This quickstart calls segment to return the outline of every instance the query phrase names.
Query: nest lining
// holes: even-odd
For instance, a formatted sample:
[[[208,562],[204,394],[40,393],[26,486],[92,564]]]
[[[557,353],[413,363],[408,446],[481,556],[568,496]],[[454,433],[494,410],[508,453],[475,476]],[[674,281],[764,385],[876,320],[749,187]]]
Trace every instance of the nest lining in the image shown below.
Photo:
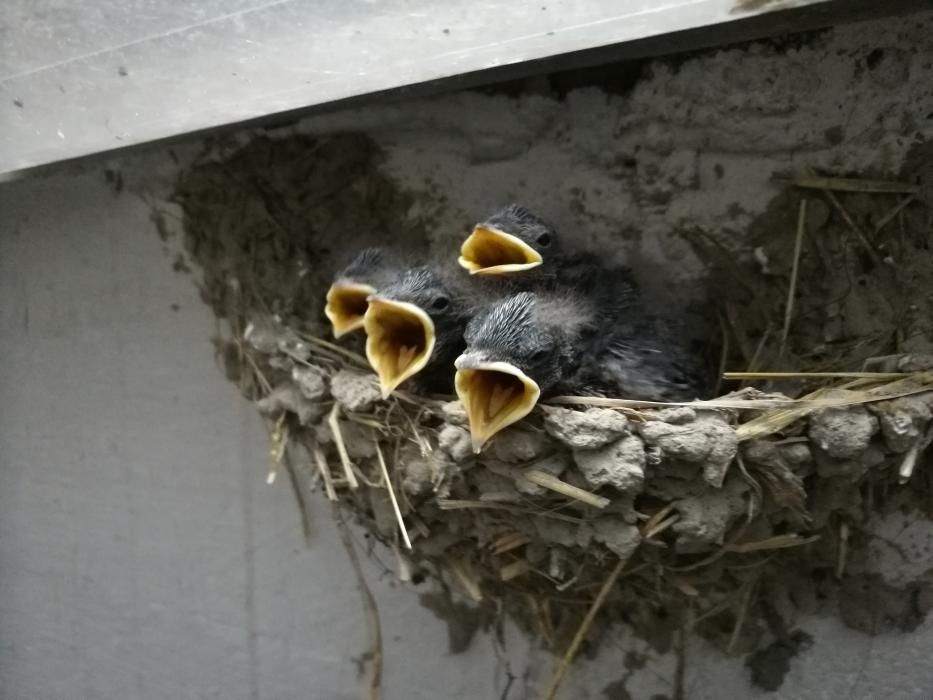
[[[203,271],[202,295],[229,327],[216,343],[229,376],[269,419],[274,464],[287,464],[298,481],[310,479],[399,554],[401,578],[425,572],[482,610],[507,613],[547,646],[572,654],[620,619],[661,648],[670,647],[671,630],[686,627],[736,653],[788,636],[792,620],[775,623],[774,602],[801,585],[823,597],[865,570],[866,521],[889,508],[926,508],[929,476],[919,468],[931,436],[933,393],[928,285],[931,257],[920,235],[929,210],[917,205],[910,185],[880,189],[867,180],[802,179],[778,198],[754,231],[748,257],[734,255],[734,244],[703,231],[682,231],[723,280],[724,367],[787,368],[803,375],[745,374],[742,379],[763,379],[768,393],[746,387],[701,405],[657,406],[584,398],[538,407],[525,421],[500,433],[481,455],[473,455],[464,412],[459,403],[398,392],[385,402],[358,345],[329,342],[318,321],[331,268],[316,236],[333,227],[379,232],[404,221],[411,199],[378,172],[378,152],[361,136],[298,140],[289,147],[260,140],[218,163],[214,158],[188,172],[179,183],[186,247]],[[309,175],[305,165],[307,152],[330,155]],[[873,356],[891,356],[869,366],[889,373],[854,374]],[[317,187],[329,193],[308,205]],[[426,233],[409,226],[404,228],[414,239]],[[338,170],[345,186],[329,185]]]

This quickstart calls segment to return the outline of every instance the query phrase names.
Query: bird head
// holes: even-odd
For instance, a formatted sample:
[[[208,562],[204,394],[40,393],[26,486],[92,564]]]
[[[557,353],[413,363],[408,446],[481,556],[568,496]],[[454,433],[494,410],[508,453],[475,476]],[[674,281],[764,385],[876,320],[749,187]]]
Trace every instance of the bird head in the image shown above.
[[[458,264],[472,274],[495,275],[514,273],[536,268],[544,262],[544,254],[553,255],[557,244],[555,233],[552,227],[524,208],[514,204],[503,208],[475,227],[473,231],[462,244]]]
[[[398,281],[370,297],[364,319],[364,327],[367,333],[366,354],[368,361],[378,375],[384,398],[403,382],[424,369],[435,355],[443,353],[447,347],[460,341],[463,323],[463,306],[437,273],[423,267],[406,271]]]
[[[455,389],[468,414],[474,451],[479,452],[485,443],[501,430],[523,418],[533,409],[541,395],[548,392],[579,367],[583,332],[581,321],[587,317],[571,297],[563,299],[556,296],[548,298],[529,292],[522,292],[494,304],[468,323],[465,338],[468,347],[456,362]]]
[[[363,327],[363,317],[367,309],[367,298],[377,292],[376,282],[383,282],[392,263],[391,259],[381,248],[366,248],[359,253],[335,278],[326,295],[325,315],[331,323],[333,335],[337,338]]]

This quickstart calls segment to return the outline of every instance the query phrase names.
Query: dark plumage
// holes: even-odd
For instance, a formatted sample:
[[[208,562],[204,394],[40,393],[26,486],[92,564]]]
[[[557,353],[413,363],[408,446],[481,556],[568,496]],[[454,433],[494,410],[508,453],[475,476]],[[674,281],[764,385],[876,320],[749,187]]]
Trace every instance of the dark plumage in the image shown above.
[[[550,255],[557,245],[554,230],[550,225],[523,207],[513,204],[499,210],[482,222],[477,224],[461,246],[458,264],[472,274],[489,275],[513,274],[539,268],[545,261],[545,256]]]
[[[523,206],[513,203],[496,211],[478,226],[494,228],[516,237],[542,254],[559,254],[559,241],[553,226]]]
[[[466,351],[456,360],[458,393],[467,407],[476,446],[480,446],[496,432],[527,414],[540,396],[571,394],[600,394],[623,398],[663,401],[693,400],[703,389],[704,373],[683,339],[668,323],[647,313],[642,307],[637,290],[624,271],[602,271],[583,293],[575,287],[556,287],[545,291],[521,292],[495,302],[472,318],[465,331]]]
[[[336,275],[327,293],[325,313],[331,323],[335,338],[352,331],[362,328],[368,297],[398,279],[405,266],[399,256],[394,252],[384,248],[373,247],[364,249],[344,268]]]
[[[560,384],[565,377],[573,376],[581,365],[585,351],[591,344],[597,328],[593,305],[572,290],[566,289],[563,294],[523,292],[501,299],[479,313],[468,325],[465,333],[466,351],[460,359],[460,365],[471,365],[489,362],[508,362],[533,379],[542,391],[547,392]]]
[[[560,241],[561,237],[553,226],[526,208],[516,204],[511,204],[499,210],[477,225],[461,247],[459,264],[473,274],[506,276],[527,289],[556,284],[571,286],[590,280],[593,271],[601,268],[600,260],[590,253],[566,250]]]
[[[386,394],[401,383],[417,374],[416,386],[425,391],[450,392],[453,378],[453,362],[464,348],[463,331],[478,306],[490,301],[501,285],[477,282],[449,265],[433,265],[413,268],[402,273],[398,279],[370,298],[370,311],[366,314],[365,326],[367,333],[367,357],[378,374]]]
[[[480,354],[493,359],[512,363],[536,381],[544,395],[569,394],[603,394],[635,399],[666,401],[691,400],[701,391],[702,376],[690,360],[691,354],[674,332],[672,324],[642,311],[634,287],[625,284],[625,290],[617,293],[615,301],[603,301],[570,288],[538,293],[523,292],[494,303],[470,321],[465,334],[468,355]]]

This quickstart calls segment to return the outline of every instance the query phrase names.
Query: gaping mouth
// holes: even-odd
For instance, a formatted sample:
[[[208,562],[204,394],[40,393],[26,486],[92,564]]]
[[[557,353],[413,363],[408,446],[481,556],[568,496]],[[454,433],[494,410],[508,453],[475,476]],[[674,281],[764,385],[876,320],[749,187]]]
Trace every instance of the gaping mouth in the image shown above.
[[[369,363],[378,374],[384,399],[403,382],[423,369],[431,357],[435,343],[435,333],[433,321],[423,310],[413,304],[372,297],[364,318],[364,327],[367,334],[366,353]]]
[[[363,319],[368,307],[367,298],[376,292],[374,288],[368,285],[356,283],[345,283],[339,282],[332,285],[327,292],[326,299],[325,314],[331,323],[334,336],[338,338],[345,334],[363,327]]]
[[[525,417],[535,405],[540,395],[540,389],[534,381],[513,365],[504,362],[468,363],[463,355],[456,363],[455,387],[458,396],[465,407],[468,416],[474,452],[479,452],[488,440],[501,430]]]
[[[543,257],[530,246],[518,238],[497,229],[477,226],[468,238],[463,242],[458,263],[472,274],[506,274],[531,269],[543,263]]]

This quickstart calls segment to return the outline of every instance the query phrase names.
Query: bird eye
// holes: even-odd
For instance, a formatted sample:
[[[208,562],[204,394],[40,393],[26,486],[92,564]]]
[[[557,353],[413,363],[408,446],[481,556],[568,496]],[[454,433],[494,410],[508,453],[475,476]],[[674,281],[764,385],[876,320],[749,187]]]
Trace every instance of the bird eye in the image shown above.
[[[543,233],[536,238],[537,242],[540,246],[544,247],[548,247],[551,243],[551,235],[547,233]]]
[[[449,299],[442,296],[438,297],[433,301],[432,306],[433,310],[442,311],[448,308],[449,304]]]
[[[545,360],[548,355],[548,350],[543,348],[534,352],[531,357],[531,362],[536,364],[541,362]]]

